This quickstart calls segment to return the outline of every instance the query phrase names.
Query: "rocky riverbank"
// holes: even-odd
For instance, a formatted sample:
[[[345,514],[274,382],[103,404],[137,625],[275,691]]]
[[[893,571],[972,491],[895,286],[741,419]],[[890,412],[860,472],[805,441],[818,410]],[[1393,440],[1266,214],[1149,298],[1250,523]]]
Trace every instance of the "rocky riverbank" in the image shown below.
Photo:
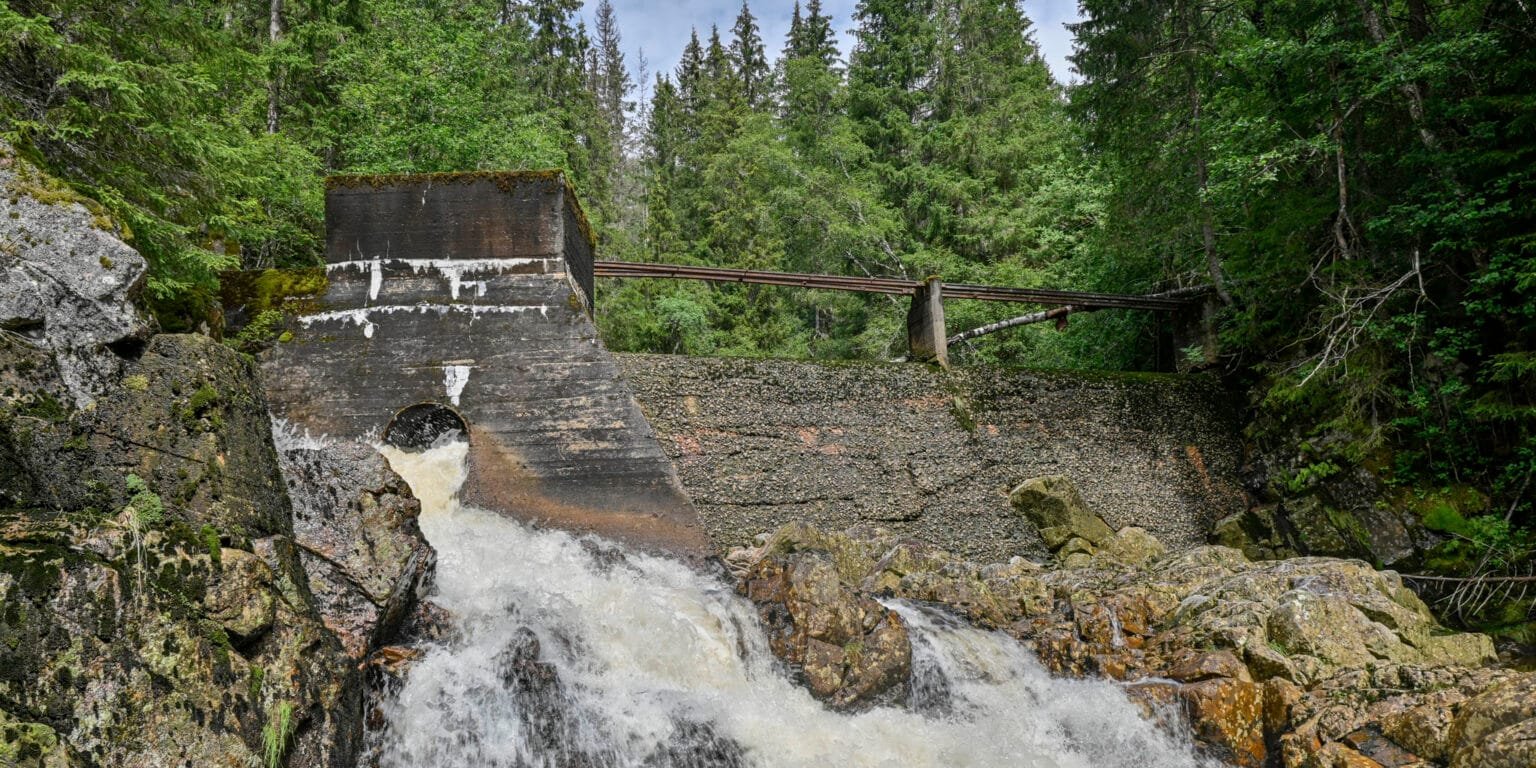
[[[418,507],[410,492],[370,449],[342,446],[276,452],[257,369],[250,360],[202,335],[158,335],[133,307],[146,265],[102,214],[0,146],[0,257],[0,584],[0,766],[124,765],[145,766],[354,765],[361,742],[365,684],[359,663],[390,637],[428,584],[433,557],[414,523]]]
[[[761,546],[733,551],[727,560],[738,576],[738,590],[757,605],[778,655],[796,669],[812,693],[833,707],[858,708],[902,697],[912,651],[903,626],[878,600],[903,599],[937,603],[983,627],[1004,631],[1032,648],[1056,675],[1116,678],[1146,711],[1172,728],[1190,728],[1204,752],[1235,765],[1298,768],[1449,766],[1456,768],[1514,768],[1536,765],[1536,675],[1500,668],[1488,637],[1444,629],[1395,573],[1350,560],[1311,558],[1253,562],[1235,549],[1211,545],[1173,554],[1140,528],[1113,530],[1084,507],[1063,479],[1021,485],[1012,498],[1052,542],[1056,558],[1048,567],[1017,558],[1007,563],[975,564],[926,544],[870,528],[832,534],[802,525],[788,525],[765,537]]]

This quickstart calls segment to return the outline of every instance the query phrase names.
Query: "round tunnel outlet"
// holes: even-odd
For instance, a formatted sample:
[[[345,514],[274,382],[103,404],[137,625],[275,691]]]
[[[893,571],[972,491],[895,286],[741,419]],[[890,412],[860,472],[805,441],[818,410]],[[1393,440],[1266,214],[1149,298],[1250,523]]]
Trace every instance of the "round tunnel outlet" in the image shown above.
[[[422,403],[402,409],[390,420],[383,433],[384,442],[402,450],[419,452],[429,449],[446,434],[454,431],[465,440],[468,435],[467,424],[459,414],[450,408],[436,403]]]

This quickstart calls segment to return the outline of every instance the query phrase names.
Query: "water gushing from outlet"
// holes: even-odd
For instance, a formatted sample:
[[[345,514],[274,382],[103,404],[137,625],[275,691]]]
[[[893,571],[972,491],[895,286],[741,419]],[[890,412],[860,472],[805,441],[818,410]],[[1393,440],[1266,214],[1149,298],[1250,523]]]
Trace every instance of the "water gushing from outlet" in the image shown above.
[[[806,766],[1029,766],[1071,768],[1182,768],[1202,765],[1189,746],[1149,724],[1119,688],[1108,682],[1055,680],[1015,641],[999,633],[983,632],[922,606],[892,603],[912,627],[914,674],[907,708],[880,707],[858,714],[831,713],[788,678],[775,660],[752,607],[722,583],[674,561],[628,551],[598,540],[530,528],[493,512],[459,505],[453,497],[464,478],[465,442],[449,442],[420,453],[381,449],[423,502],[421,527],[438,552],[436,603],[452,616],[453,636],[433,647],[411,668],[401,690],[383,705],[388,723],[377,744],[381,766],[659,767]]]

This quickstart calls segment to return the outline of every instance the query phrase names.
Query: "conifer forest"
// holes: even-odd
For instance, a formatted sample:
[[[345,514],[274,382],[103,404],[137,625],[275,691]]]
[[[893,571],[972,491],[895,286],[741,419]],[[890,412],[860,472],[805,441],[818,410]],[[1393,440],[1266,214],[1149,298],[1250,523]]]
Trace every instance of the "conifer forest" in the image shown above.
[[[1393,567],[1446,578],[1451,586],[1531,576],[1536,569],[1536,9],[1521,0],[1081,0],[1069,81],[1049,71],[1019,0],[861,0],[851,20],[851,45],[818,0],[796,3],[787,37],[765,40],[755,7],[744,2],[733,26],[692,29],[677,67],[657,72],[623,54],[624,21],[605,0],[585,25],[580,0],[11,0],[0,9],[0,139],[89,199],[151,263],[143,300],[164,329],[220,333],[219,276],[230,270],[306,268],[322,263],[326,175],[560,168],[570,177],[597,234],[599,259],[875,277],[1135,294],[1206,288],[1211,343],[1176,350],[1178,368],[1220,378],[1242,411],[1260,505],[1332,500],[1350,482],[1416,521],[1425,556]],[[887,296],[678,281],[603,279],[595,312],[604,340],[614,351],[884,361],[904,355],[906,302]],[[955,364],[1150,371],[1159,330],[1153,313],[1101,311],[976,337],[951,349]],[[1460,623],[1536,640],[1529,599],[1460,600]],[[947,308],[951,333],[1019,315],[1020,306],[957,300]],[[1355,523],[1337,521],[1344,554],[1368,558]]]

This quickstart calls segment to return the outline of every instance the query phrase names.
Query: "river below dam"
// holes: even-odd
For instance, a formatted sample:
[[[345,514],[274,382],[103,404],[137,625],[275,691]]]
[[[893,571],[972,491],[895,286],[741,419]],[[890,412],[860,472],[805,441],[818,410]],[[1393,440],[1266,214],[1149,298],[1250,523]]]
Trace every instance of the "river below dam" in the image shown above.
[[[905,707],[877,707],[854,715],[831,712],[793,682],[772,653],[753,607],[721,579],[698,573],[683,563],[630,551],[602,540],[529,527],[489,510],[459,505],[455,495],[464,478],[467,442],[449,440],[420,453],[381,449],[422,500],[421,528],[439,554],[434,602],[451,617],[452,630],[411,667],[403,684],[382,703],[387,725],[371,736],[373,757],[384,768],[415,766],[585,767],[1012,766],[1075,768],[1164,768],[1217,765],[1196,756],[1190,743],[1147,722],[1119,686],[1108,682],[1055,679],[1013,638],[969,626],[924,605],[891,602],[912,628],[913,678]]]

